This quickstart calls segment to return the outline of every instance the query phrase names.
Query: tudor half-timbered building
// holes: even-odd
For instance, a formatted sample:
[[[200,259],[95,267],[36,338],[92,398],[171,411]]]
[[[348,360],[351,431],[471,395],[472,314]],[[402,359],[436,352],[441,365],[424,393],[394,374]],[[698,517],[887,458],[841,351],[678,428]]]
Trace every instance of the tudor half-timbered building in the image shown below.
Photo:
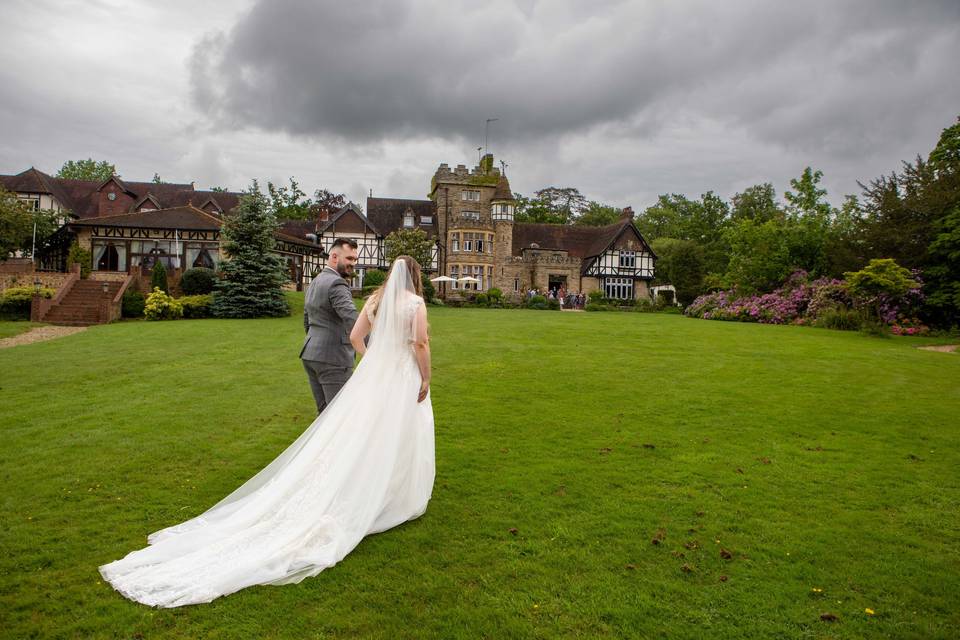
[[[636,299],[650,297],[649,284],[653,280],[656,256],[633,222],[633,209],[626,208],[617,223],[602,227],[520,223],[514,221],[516,203],[506,176],[493,166],[493,156],[488,155],[471,171],[462,164],[453,169],[442,163],[433,177],[429,200],[411,200],[372,198],[367,199],[367,218],[379,243],[391,231],[402,228],[420,228],[435,242],[434,259],[428,270],[458,279],[447,291],[455,296],[496,287],[506,294],[520,296],[532,288],[542,291],[562,288],[568,291],[587,292],[602,290],[609,298]]]

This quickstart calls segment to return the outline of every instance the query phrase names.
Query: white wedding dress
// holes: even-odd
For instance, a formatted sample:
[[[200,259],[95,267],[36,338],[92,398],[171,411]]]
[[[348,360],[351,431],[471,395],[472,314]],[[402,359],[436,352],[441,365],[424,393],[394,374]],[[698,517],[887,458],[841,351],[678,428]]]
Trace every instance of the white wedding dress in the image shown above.
[[[369,349],[347,384],[303,434],[260,472],[200,516],[148,535],[148,546],[98,568],[103,577],[125,597],[151,606],[172,607],[208,602],[252,585],[295,583],[321,572],[344,558],[366,535],[380,532],[424,514],[431,495],[435,475],[433,414],[430,398],[417,402],[421,378],[412,345],[419,323],[424,321],[423,300],[414,294],[409,271],[402,260],[395,261],[373,320]]]

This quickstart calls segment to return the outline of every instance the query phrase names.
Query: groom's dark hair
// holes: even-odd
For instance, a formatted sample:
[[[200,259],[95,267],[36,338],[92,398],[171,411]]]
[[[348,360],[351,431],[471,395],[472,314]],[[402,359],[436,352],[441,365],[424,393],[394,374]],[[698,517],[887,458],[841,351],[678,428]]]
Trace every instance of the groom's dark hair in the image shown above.
[[[336,238],[331,246],[331,249],[338,247],[344,247],[348,246],[353,249],[358,249],[358,244],[355,239],[347,238]]]

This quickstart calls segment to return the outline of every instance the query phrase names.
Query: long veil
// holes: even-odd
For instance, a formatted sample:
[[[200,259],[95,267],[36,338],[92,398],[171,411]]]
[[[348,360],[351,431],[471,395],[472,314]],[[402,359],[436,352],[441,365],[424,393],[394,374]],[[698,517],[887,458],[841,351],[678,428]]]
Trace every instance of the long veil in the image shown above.
[[[415,332],[413,311],[420,300],[417,296],[411,273],[404,259],[398,258],[393,263],[386,283],[378,300],[367,351],[350,380],[322,413],[291,445],[258,473],[206,511],[193,519],[155,532],[148,536],[148,544],[154,544],[167,538],[203,528],[209,528],[211,535],[241,509],[249,497],[276,484],[283,485],[302,475],[305,466],[310,464],[310,455],[298,456],[306,447],[313,451],[323,447],[330,431],[338,426],[325,424],[328,420],[343,421],[349,419],[349,409],[343,406],[342,398],[351,384],[370,384],[369,393],[377,394],[377,386],[385,382],[384,376],[395,368],[410,348],[410,341]]]

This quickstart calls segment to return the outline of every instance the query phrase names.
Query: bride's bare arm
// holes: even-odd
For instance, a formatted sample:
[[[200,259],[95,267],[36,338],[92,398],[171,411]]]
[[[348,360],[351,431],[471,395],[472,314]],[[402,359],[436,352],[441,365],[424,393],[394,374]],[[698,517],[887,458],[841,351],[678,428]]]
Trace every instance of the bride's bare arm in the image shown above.
[[[429,340],[426,305],[421,303],[416,310],[414,333],[414,350],[421,377],[421,383],[418,395],[418,402],[422,402],[426,398],[429,388],[431,377],[431,354],[429,344]]]
[[[364,339],[369,333],[371,329],[371,325],[365,308],[359,315],[351,331],[350,337],[350,341],[357,353],[364,355],[366,350],[366,346]]]

